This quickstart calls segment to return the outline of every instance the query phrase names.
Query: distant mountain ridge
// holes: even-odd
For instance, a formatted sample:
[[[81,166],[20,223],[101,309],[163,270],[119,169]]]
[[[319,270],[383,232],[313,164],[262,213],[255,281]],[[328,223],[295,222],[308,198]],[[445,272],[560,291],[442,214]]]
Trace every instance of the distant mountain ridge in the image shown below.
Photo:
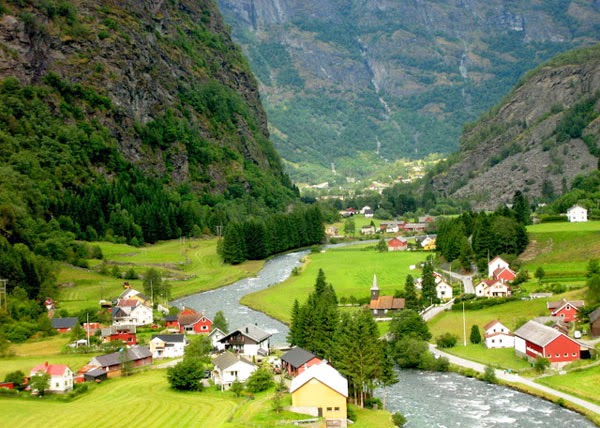
[[[517,81],[520,75],[559,52],[597,41],[600,33],[600,3],[596,1],[572,0],[517,2],[510,0],[469,1],[437,0],[414,1],[370,0],[365,2],[333,0],[219,0],[219,5],[236,38],[242,45],[261,84],[261,91],[269,117],[274,144],[290,168],[290,173],[298,180],[332,177],[326,171],[334,163],[338,173],[348,176],[364,175],[381,162],[402,157],[420,158],[431,152],[448,153],[456,149],[462,126],[495,104]]]
[[[569,190],[575,176],[589,173],[599,168],[600,144],[600,45],[576,50],[559,55],[526,75],[522,80],[503,100],[476,123],[469,127],[462,136],[460,149],[431,179],[432,188],[451,198],[469,199],[476,208],[492,209],[502,203],[510,203],[516,190],[521,190],[532,200],[544,201]]]

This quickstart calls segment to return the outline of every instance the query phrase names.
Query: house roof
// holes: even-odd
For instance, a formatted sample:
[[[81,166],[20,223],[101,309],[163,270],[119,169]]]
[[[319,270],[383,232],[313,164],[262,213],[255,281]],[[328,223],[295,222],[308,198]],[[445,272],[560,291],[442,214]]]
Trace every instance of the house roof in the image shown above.
[[[178,315],[178,319],[181,326],[191,325],[195,324],[204,318],[208,320],[203,313],[196,312],[194,309],[187,308]]]
[[[387,243],[388,246],[404,246],[408,245],[407,242],[407,240],[402,238],[395,238],[397,237],[393,238],[389,241]]]
[[[599,319],[600,319],[600,307],[590,313],[589,316],[590,322],[593,323]]]
[[[211,332],[210,332],[208,336],[211,337],[215,335],[220,334],[221,336],[225,336],[225,333],[221,330],[218,328],[213,328]]]
[[[493,274],[494,278],[498,277],[499,276],[504,272],[508,272],[514,277],[516,277],[516,273],[514,271],[507,267],[500,267],[494,271]]]
[[[176,315],[166,315],[164,318],[165,321],[168,322],[176,321],[178,320],[178,316]]]
[[[61,376],[70,368],[66,365],[58,364],[49,364],[46,362],[36,366],[32,369],[30,373],[33,374],[40,372],[46,373],[52,376]]]
[[[119,299],[116,306],[119,307],[135,307],[141,304],[141,302],[139,300],[135,299],[121,299],[120,301]]]
[[[127,357],[126,361],[135,361],[147,358],[152,356],[152,354],[148,348],[143,346],[134,346],[126,350]],[[114,352],[114,353],[98,356],[94,359],[103,367],[113,366],[122,363],[124,359],[121,352]]]
[[[316,357],[314,354],[302,348],[298,347],[294,347],[283,355],[281,356],[281,360],[286,362],[290,364],[291,366],[296,368],[300,367],[304,364]]]
[[[337,392],[345,397],[348,397],[348,381],[336,370],[327,363],[327,361],[320,362],[322,363],[311,366],[293,379],[291,383],[290,393],[292,393],[300,388],[311,380],[315,379]]]
[[[213,360],[213,364],[220,370],[225,370],[230,367],[239,362],[241,362],[252,366],[256,366],[252,362],[240,355],[229,352],[225,352],[217,357]]]
[[[581,210],[585,210],[587,213],[587,209],[579,205],[575,205],[566,210],[568,214],[570,212],[577,209]]]
[[[184,334],[155,334],[157,335],[152,335],[152,336],[151,340],[158,339],[166,343],[185,343],[186,339]]]
[[[497,320],[492,320],[483,327],[484,331],[486,331],[493,327],[495,324],[499,324],[503,325]]]
[[[404,309],[405,305],[405,298],[395,298],[392,296],[379,296],[379,298],[375,300],[371,300],[369,305],[369,309]]]
[[[135,334],[136,332],[136,326],[134,325],[112,325],[108,327],[106,327],[101,329],[101,336],[104,337],[119,333],[130,333]]]
[[[252,324],[248,324],[240,328],[235,330],[228,334],[223,337],[220,341],[223,342],[227,341],[230,337],[235,335],[240,334],[253,340],[258,343],[262,342],[272,336],[272,334],[267,332]]]
[[[488,265],[492,265],[493,264],[497,261],[501,261],[507,265],[509,264],[499,256],[497,256],[489,262],[488,261]]]
[[[576,300],[568,301],[564,298],[559,301],[547,302],[547,309],[548,309],[554,312],[560,310],[564,306],[568,304],[575,308],[577,310],[582,307],[584,306],[585,302],[581,300]]]
[[[514,335],[522,338],[530,342],[539,346],[544,347],[559,337],[564,336],[568,337],[555,329],[544,325],[532,320],[530,320],[514,332]]]
[[[64,318],[52,318],[51,320],[51,324],[53,328],[58,329],[62,329],[71,328],[75,326],[79,321],[77,317],[66,317]]]

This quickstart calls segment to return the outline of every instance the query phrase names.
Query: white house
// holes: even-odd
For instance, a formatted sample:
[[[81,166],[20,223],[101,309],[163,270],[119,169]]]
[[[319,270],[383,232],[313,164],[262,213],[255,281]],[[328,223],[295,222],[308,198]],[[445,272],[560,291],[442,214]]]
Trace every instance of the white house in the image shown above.
[[[511,287],[507,284],[501,281],[497,280],[482,280],[475,288],[475,295],[478,297],[486,297],[490,298],[495,297],[509,297],[511,294]]]
[[[488,275],[489,279],[494,277],[494,272],[499,269],[509,268],[510,267],[509,263],[505,261],[501,258],[496,256],[493,260],[488,263]]]
[[[452,299],[453,295],[453,290],[451,285],[450,285],[442,279],[436,283],[436,290],[437,298],[441,300],[447,300]]]
[[[484,342],[487,348],[510,348],[514,347],[514,336],[511,334],[509,329],[497,320],[494,320],[484,326]]]
[[[113,324],[118,325],[134,325],[136,326],[149,325],[153,323],[153,313],[152,308],[143,304],[140,300],[134,299],[124,299],[118,301],[117,305],[112,310]]]
[[[215,384],[220,386],[222,390],[229,388],[236,379],[241,382],[246,381],[251,374],[257,369],[257,366],[242,356],[238,354],[237,355],[230,352],[226,352],[213,359],[214,368],[211,375]]]
[[[154,359],[169,358],[176,358],[184,356],[185,348],[189,342],[188,341],[184,334],[161,334],[159,335],[153,335],[148,345]]]
[[[238,352],[246,356],[265,356],[270,354],[270,340],[271,334],[252,324],[249,324],[241,328],[237,329],[221,338],[219,341],[225,348],[227,350]]]
[[[30,375],[32,377],[39,373],[46,373],[50,375],[48,392],[64,393],[73,390],[73,380],[74,378],[73,373],[69,367],[65,365],[53,364],[49,364],[46,362],[37,366],[36,366],[31,370]]]
[[[587,214],[587,209],[584,208],[578,205],[573,206],[567,210],[567,215],[569,223],[570,222],[586,222],[588,221]]]
[[[219,341],[224,337],[225,337],[225,333],[218,328],[213,328],[211,332],[208,336],[211,340],[211,341],[213,348],[220,352],[224,350],[225,349],[225,345]]]

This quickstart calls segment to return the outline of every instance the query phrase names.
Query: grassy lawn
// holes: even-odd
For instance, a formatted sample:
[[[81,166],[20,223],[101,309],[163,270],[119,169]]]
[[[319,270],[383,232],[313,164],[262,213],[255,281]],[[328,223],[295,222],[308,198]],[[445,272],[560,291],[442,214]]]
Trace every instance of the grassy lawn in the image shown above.
[[[216,252],[217,239],[208,240],[173,240],[139,248],[126,245],[103,242],[93,243],[100,246],[110,271],[115,264],[123,273],[132,268],[140,275],[151,267],[162,270],[172,286],[172,297],[176,298],[198,292],[216,288],[256,274],[264,266],[264,261],[250,261],[234,266],[223,264]],[[122,284],[124,280],[107,275],[103,275],[91,269],[84,269],[64,265],[57,281],[61,286],[60,307],[74,313],[92,306],[97,306],[99,299],[113,299],[122,292]],[[143,290],[142,280],[128,280],[135,289]]]
[[[409,273],[415,277],[420,276],[420,270],[411,270],[410,266],[425,260],[429,253],[421,252],[386,252],[380,253],[363,245],[329,249],[325,252],[308,255],[300,275],[294,276],[283,282],[258,292],[246,296],[242,299],[243,303],[253,308],[264,312],[285,322],[289,322],[291,309],[295,298],[304,303],[308,294],[313,291],[319,268],[324,270],[328,282],[332,284],[339,298],[353,296],[357,298],[364,298],[369,296],[374,274],[376,274],[382,296],[393,294],[395,290],[403,289],[406,277]]]
[[[283,421],[287,421],[307,418],[307,416],[289,412],[274,413],[271,409],[271,392],[257,394],[254,400],[243,398],[235,398],[232,393],[219,391],[211,387],[200,393],[186,393],[173,391],[168,387],[165,370],[150,370],[125,378],[114,378],[96,385],[90,385],[90,391],[72,402],[62,402],[54,397],[25,399],[9,398],[0,398],[0,410],[3,426],[47,427],[51,419],[53,427],[88,427],[93,428],[114,426],[114,415],[127,415],[127,419],[135,422],[135,426],[152,427],[219,427],[223,428],[246,427],[271,427],[280,426]],[[357,412],[358,420],[354,427],[363,428],[376,426],[385,428],[392,426],[389,413],[381,411],[367,411],[361,410]]]
[[[592,368],[578,371],[573,371],[563,375],[550,376],[537,379],[536,382],[579,397],[600,405],[600,365]]]
[[[516,370],[523,370],[530,369],[530,364],[525,360],[516,356],[513,348],[489,349],[482,344],[472,344],[467,340],[467,346],[463,346],[462,336],[457,346],[448,349],[444,349],[444,351],[457,356],[484,364],[490,364],[495,367]],[[470,334],[468,330],[467,335]]]

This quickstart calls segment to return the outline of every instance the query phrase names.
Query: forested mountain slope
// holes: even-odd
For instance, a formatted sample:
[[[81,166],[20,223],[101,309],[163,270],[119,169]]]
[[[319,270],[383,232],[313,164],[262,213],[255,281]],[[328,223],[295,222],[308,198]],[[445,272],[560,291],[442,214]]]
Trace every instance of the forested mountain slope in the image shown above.
[[[16,286],[26,287],[30,297],[44,297],[40,284],[52,285],[51,269],[42,258],[75,262],[88,257],[85,247],[74,240],[111,239],[136,245],[157,240],[214,232],[231,221],[286,210],[297,197],[297,191],[283,172],[281,161],[269,140],[265,114],[259,98],[257,84],[244,57],[232,41],[215,3],[209,0],[126,1],[7,0],[0,7],[0,278],[9,278],[9,291]]]
[[[379,0],[357,1],[323,0],[217,0],[236,38],[242,45],[262,86],[261,91],[272,128],[273,140],[282,157],[290,162],[290,172],[296,180],[317,181],[333,177],[326,171],[334,162],[337,172],[345,176],[365,175],[383,161],[404,157],[421,158],[432,152],[449,153],[457,149],[462,127],[498,102],[518,80],[521,75],[559,52],[594,43],[600,36],[600,2],[585,0],[520,1],[508,0],[433,0],[413,1]]]
[[[592,47],[575,50],[559,55],[526,75],[522,80],[504,99],[477,122],[466,129],[461,140],[460,151],[451,157],[448,163],[439,167],[430,183],[434,189],[451,198],[465,198],[471,200],[475,208],[493,209],[502,203],[510,203],[516,190],[522,190],[529,200],[548,201],[570,189],[576,176],[590,173],[599,168],[600,108],[600,44]]]

